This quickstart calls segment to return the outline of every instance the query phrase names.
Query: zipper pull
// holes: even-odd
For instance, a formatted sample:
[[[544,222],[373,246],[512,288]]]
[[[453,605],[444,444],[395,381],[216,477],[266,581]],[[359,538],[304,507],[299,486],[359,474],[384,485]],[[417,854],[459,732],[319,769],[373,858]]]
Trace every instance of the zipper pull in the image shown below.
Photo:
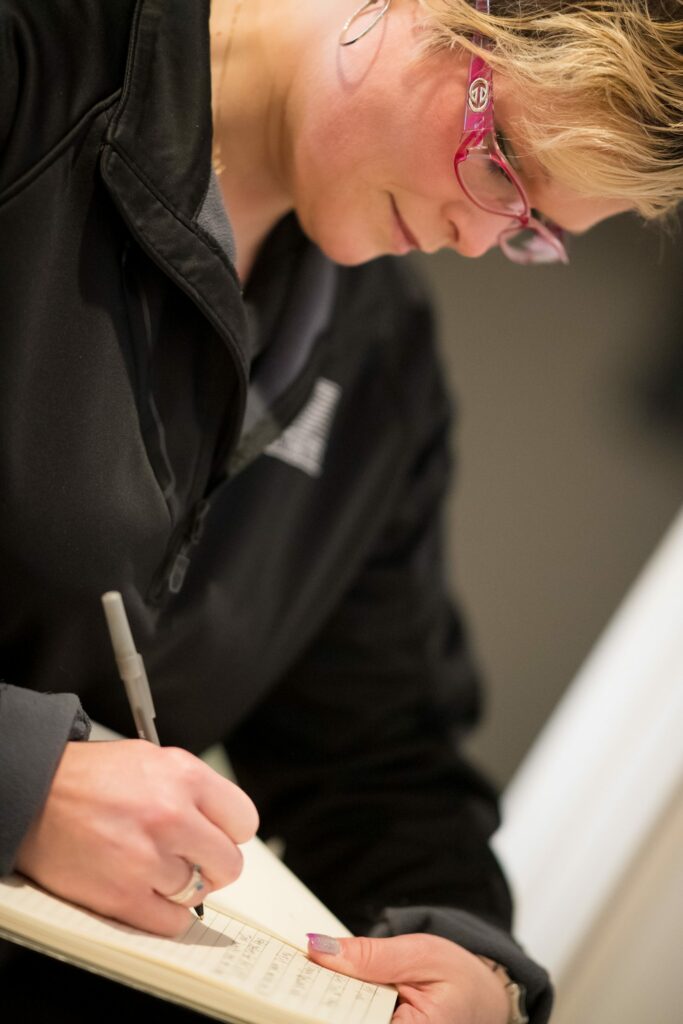
[[[181,549],[176,555],[171,566],[167,582],[167,588],[170,593],[175,595],[179,593],[183,586],[190,563],[190,559],[186,553],[186,544]]]
[[[198,544],[203,534],[207,515],[210,508],[210,502],[204,498],[195,505],[190,524],[177,551],[170,562],[165,581],[165,587],[170,594],[177,595],[183,587],[191,559],[190,553],[192,548]]]

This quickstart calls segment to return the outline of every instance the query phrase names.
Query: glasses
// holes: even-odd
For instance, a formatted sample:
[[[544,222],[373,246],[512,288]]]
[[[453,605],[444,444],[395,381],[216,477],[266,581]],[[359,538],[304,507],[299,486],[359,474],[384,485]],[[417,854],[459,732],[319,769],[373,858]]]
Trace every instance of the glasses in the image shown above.
[[[569,261],[563,241],[563,230],[552,223],[533,216],[529,200],[524,187],[505,155],[496,133],[493,110],[492,68],[481,56],[473,54],[470,65],[463,134],[454,158],[455,173],[461,188],[470,201],[483,210],[506,218],[512,222],[499,233],[498,244],[507,257],[515,263],[526,265]],[[475,0],[475,7],[483,13],[489,14],[489,0]],[[491,44],[483,37],[477,34],[472,40],[475,45],[485,48]]]

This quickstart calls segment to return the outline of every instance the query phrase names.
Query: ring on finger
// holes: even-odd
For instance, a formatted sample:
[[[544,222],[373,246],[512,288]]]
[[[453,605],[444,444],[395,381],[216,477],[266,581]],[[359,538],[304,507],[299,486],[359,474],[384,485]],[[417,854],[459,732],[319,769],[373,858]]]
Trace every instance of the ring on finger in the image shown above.
[[[204,888],[200,866],[196,864],[187,864],[191,869],[191,875],[186,885],[176,893],[164,897],[170,901],[179,904],[184,904]]]

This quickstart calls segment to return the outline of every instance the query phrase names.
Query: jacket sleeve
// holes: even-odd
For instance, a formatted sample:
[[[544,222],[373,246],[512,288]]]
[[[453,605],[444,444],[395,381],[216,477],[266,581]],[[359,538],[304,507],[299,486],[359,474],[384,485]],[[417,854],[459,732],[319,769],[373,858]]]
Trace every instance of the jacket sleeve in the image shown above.
[[[71,740],[88,739],[90,726],[77,697],[71,694],[43,694],[0,683],[0,877],[13,871],[18,849],[31,824],[42,808],[66,743]]]
[[[506,881],[487,842],[499,821],[495,794],[489,783],[462,758],[459,745],[479,712],[479,691],[462,624],[451,603],[442,574],[441,512],[448,474],[448,424],[444,422],[416,455],[403,495],[356,581],[311,647],[272,696],[230,740],[230,755],[239,779],[259,806],[264,834],[283,838],[287,863],[354,932],[387,935],[421,930],[447,937],[506,966],[511,976],[527,988],[532,1022],[542,1024],[548,1019],[552,993],[544,970],[529,960],[511,937],[511,901]]]
[[[19,77],[17,55],[14,38],[14,28],[13,21],[4,4],[0,1],[0,68],[2,68],[2,89],[0,89],[0,163],[5,150],[16,108]],[[0,192],[2,183],[0,181]]]

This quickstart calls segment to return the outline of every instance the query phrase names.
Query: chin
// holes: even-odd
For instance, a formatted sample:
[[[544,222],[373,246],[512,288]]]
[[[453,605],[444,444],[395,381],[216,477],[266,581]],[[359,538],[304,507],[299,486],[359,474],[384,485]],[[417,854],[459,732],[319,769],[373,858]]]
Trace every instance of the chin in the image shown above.
[[[339,266],[350,267],[360,266],[373,260],[384,254],[380,252],[364,253],[353,253],[346,251],[341,252],[330,250],[320,247],[327,257]]]
[[[388,250],[362,230],[353,233],[347,226],[344,231],[340,231],[335,225],[318,225],[314,223],[308,224],[301,221],[302,228],[309,239],[332,261],[341,266],[358,266],[387,254]]]
[[[314,240],[323,253],[336,264],[347,267],[360,266],[388,253],[380,247],[360,244],[356,242],[346,243],[333,241],[329,243]]]

